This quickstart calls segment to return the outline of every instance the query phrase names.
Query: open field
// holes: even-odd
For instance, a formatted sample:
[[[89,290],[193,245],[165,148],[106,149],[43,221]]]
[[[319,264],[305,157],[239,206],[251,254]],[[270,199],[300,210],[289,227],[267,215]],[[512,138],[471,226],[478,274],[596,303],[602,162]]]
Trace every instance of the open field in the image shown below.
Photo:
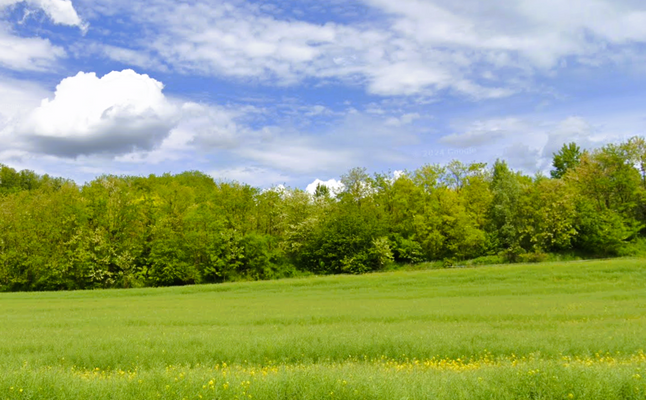
[[[0,294],[0,398],[140,398],[307,399],[330,398],[361,399],[555,398],[646,399],[646,260],[637,259],[613,260],[388,273],[359,276],[338,276],[276,281],[152,289],[41,293]]]

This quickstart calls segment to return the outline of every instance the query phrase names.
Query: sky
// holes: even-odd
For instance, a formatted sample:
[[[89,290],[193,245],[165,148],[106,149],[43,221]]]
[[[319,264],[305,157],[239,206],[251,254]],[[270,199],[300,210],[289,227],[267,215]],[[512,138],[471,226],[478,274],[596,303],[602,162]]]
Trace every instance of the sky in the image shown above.
[[[219,180],[233,180],[264,188],[280,185],[303,189],[313,182],[333,182],[353,167],[365,167],[369,172],[412,171],[426,164],[443,164],[455,159],[467,163],[506,160],[512,168],[531,174],[549,171],[553,154],[565,143],[576,142],[581,148],[593,148],[645,134],[646,123],[646,3],[642,0],[327,0],[229,0],[0,0],[0,164],[86,182],[104,174],[144,175],[200,170]]]

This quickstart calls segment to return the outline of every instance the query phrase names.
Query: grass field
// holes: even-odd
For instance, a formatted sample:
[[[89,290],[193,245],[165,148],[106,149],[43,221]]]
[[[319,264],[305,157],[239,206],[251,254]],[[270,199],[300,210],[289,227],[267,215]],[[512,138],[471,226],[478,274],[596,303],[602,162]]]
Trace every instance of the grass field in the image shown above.
[[[498,266],[467,269],[397,272],[359,276],[342,276],[155,289],[0,294],[0,399],[122,398],[171,399],[531,399],[646,399],[646,259],[619,260]]]

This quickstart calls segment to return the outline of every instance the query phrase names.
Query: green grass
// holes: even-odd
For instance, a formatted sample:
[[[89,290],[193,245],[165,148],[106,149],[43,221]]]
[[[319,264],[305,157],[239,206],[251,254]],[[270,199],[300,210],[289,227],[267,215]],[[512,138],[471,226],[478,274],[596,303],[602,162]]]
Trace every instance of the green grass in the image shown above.
[[[188,398],[318,399],[323,398],[372,399],[429,399],[596,398],[603,399],[646,398],[646,261],[640,258],[597,261],[500,266],[426,271],[404,271],[358,276],[319,277],[274,281],[153,289],[0,294],[0,398]]]

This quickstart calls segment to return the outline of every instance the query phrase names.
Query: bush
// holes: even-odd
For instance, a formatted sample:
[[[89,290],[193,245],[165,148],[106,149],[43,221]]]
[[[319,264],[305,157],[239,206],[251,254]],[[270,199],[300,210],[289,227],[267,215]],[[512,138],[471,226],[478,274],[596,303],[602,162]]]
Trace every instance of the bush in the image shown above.
[[[404,238],[399,233],[391,236],[390,242],[392,247],[392,253],[395,261],[405,263],[416,264],[424,261],[423,249],[419,243],[413,238]]]
[[[522,263],[538,263],[547,261],[548,257],[548,254],[541,252],[534,252],[530,253],[520,254],[518,257],[518,261]]]
[[[484,256],[473,259],[466,262],[465,265],[474,266],[488,265],[503,264],[507,262],[505,258],[499,255],[487,255],[489,256]]]
[[[618,213],[611,210],[596,211],[588,204],[579,205],[579,217],[577,229],[579,234],[575,240],[576,246],[582,250],[591,254],[602,256],[611,256],[618,255],[626,245],[631,238],[635,237],[641,226],[634,221],[626,220]]]
[[[453,258],[446,258],[442,260],[442,267],[445,268],[449,268],[454,267],[457,265],[457,261]]]
[[[635,238],[636,239],[621,246],[617,252],[619,256],[624,257],[646,257],[646,238],[642,237]]]
[[[341,261],[341,270],[343,273],[356,274],[360,274],[372,271],[371,270],[370,265],[368,257],[366,253],[358,253],[353,256],[345,256]]]
[[[513,245],[499,253],[507,262],[514,263],[521,261],[521,256],[525,254],[526,252],[521,246],[517,244],[513,244]]]
[[[369,251],[369,260],[372,265],[373,270],[381,270],[386,266],[394,261],[394,257],[390,247],[389,241],[386,237],[383,237],[372,240],[372,247]]]

